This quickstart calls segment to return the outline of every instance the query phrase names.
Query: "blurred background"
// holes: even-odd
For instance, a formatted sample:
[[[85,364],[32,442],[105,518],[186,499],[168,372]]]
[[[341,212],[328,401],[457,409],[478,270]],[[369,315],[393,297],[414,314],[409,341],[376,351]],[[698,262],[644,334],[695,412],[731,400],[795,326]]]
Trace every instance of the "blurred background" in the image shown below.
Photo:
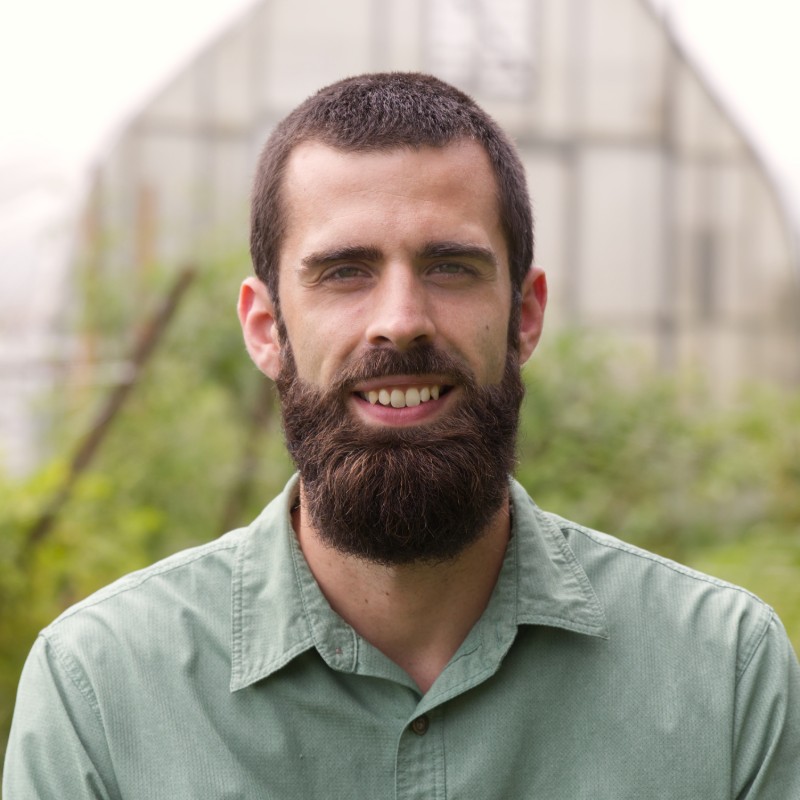
[[[421,70],[436,74],[471,93],[515,138],[528,171],[537,220],[537,262],[547,268],[551,293],[546,340],[528,367],[519,477],[542,506],[743,585],[777,607],[797,648],[800,642],[800,123],[795,85],[800,69],[800,10],[782,0],[343,0],[194,0],[123,2],[32,0],[5,4],[0,14],[0,487],[0,745],[4,740],[19,671],[36,632],[69,604],[125,572],[250,520],[290,474],[271,388],[255,372],[244,352],[233,311],[237,286],[250,269],[246,246],[248,193],[255,159],[272,126],[305,96],[342,76],[370,70]]]

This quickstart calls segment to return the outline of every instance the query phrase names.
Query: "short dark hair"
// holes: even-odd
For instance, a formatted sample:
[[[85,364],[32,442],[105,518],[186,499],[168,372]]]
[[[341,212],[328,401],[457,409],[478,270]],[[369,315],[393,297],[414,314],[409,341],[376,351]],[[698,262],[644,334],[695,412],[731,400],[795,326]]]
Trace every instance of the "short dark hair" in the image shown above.
[[[278,262],[286,221],[281,192],[286,165],[294,148],[305,141],[316,141],[339,150],[352,152],[388,150],[400,147],[443,146],[461,139],[471,139],[480,144],[488,155],[497,183],[500,219],[507,242],[514,311],[518,310],[521,285],[533,260],[533,219],[524,170],[515,146],[494,120],[467,95],[450,85],[430,75],[396,72],[367,74],[345,79],[320,90],[306,100],[279,123],[269,137],[259,158],[252,196],[250,249],[256,275],[267,286],[278,311]]]

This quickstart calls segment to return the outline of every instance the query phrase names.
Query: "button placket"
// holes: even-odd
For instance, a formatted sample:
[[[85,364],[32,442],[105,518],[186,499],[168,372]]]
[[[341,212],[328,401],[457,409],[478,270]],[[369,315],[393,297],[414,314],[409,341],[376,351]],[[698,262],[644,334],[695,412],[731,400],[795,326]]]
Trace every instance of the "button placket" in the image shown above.
[[[406,722],[399,740],[396,765],[396,800],[441,800],[446,794],[444,744],[441,711],[437,709],[422,713]]]

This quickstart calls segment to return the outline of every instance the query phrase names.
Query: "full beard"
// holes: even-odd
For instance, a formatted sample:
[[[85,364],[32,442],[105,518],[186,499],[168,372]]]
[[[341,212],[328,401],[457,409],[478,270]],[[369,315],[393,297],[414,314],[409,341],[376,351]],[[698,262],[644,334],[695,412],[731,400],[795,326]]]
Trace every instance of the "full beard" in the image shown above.
[[[317,390],[299,379],[290,346],[284,348],[282,371],[277,380],[287,446],[301,477],[304,509],[323,542],[341,553],[386,565],[450,561],[480,537],[507,498],[509,476],[514,467],[519,411],[524,392],[515,350],[509,347],[502,380],[498,385],[478,386],[469,368],[459,360],[426,344],[403,353],[393,348],[375,348],[342,369],[328,390]],[[433,422],[407,427],[372,427],[357,419],[348,406],[354,385],[376,377],[427,375],[446,376],[446,384],[461,388],[460,396],[445,415]]]

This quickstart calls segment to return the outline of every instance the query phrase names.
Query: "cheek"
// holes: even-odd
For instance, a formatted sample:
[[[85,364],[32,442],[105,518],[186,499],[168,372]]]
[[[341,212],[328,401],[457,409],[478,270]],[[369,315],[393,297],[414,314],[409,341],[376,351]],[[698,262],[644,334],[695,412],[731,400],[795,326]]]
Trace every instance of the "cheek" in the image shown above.
[[[325,362],[326,354],[321,351],[318,340],[314,337],[307,337],[302,335],[290,336],[290,341],[298,376],[302,381],[315,387],[319,388],[326,382],[325,369]]]
[[[498,315],[496,305],[489,314],[489,308],[462,316],[458,326],[460,334],[452,330],[447,337],[448,341],[470,365],[479,384],[497,384],[501,382],[504,375],[508,335],[508,317],[502,313]]]
[[[494,306],[493,313],[484,317],[480,327],[480,333],[479,342],[487,368],[486,382],[496,384],[501,382],[505,373],[505,365],[509,340],[509,328],[511,312],[511,304],[510,299],[504,303],[500,301]]]
[[[488,326],[483,331],[485,335],[480,343],[482,354],[482,361],[485,366],[485,374],[481,382],[488,384],[500,384],[504,375],[505,363],[507,352],[507,325],[501,329]]]
[[[288,339],[291,345],[298,376],[303,381],[316,388],[324,388],[330,385],[336,374],[351,353],[347,348],[347,342],[343,325],[327,326],[306,318],[302,323],[288,327]]]

